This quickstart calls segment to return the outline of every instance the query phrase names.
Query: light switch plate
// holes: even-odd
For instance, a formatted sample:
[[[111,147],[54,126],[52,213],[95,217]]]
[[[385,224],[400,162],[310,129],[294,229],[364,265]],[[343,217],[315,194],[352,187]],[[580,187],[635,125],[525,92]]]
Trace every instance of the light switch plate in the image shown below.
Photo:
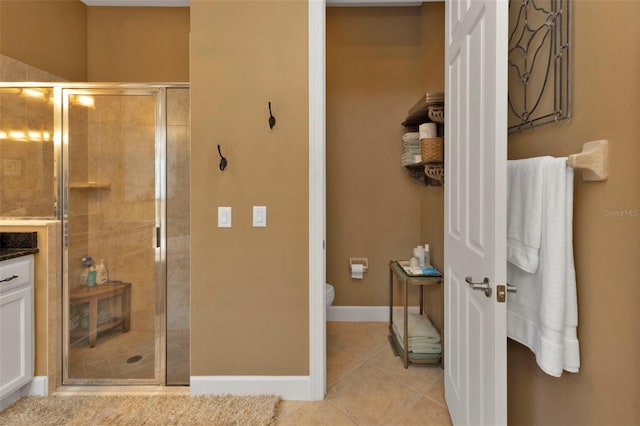
[[[267,227],[267,206],[253,206],[253,227]]]
[[[232,207],[226,207],[218,206],[218,228],[232,228]]]

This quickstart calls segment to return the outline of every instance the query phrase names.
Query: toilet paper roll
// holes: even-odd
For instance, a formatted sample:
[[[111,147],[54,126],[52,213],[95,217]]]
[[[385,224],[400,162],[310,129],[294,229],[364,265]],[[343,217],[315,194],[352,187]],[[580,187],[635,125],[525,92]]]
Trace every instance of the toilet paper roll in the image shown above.
[[[363,279],[364,273],[364,265],[362,264],[352,264],[351,267],[351,275],[352,279]]]
[[[420,139],[432,138],[437,137],[437,127],[436,123],[424,123],[419,126],[419,135]]]

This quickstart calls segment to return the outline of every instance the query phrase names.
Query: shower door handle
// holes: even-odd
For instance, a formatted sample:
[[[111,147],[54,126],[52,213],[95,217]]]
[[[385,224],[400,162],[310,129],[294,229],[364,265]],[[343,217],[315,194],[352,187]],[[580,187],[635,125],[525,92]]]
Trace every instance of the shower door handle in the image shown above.
[[[70,238],[69,237],[69,226],[68,219],[65,219],[63,227],[63,233],[64,247],[67,248],[69,247]]]
[[[156,248],[160,248],[161,246],[161,230],[160,226],[156,226]]]

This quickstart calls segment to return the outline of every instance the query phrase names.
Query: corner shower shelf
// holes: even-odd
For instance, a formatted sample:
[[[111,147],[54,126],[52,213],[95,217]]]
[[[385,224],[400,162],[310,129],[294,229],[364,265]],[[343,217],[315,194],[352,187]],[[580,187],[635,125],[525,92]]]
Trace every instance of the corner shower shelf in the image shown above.
[[[112,184],[105,182],[100,182],[91,181],[87,182],[69,182],[69,188],[74,189],[110,189]]]

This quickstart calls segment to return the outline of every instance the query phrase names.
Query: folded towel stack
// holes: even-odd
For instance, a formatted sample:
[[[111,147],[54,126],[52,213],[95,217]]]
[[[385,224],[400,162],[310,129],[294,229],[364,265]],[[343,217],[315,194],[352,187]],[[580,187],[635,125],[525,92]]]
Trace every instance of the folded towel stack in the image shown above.
[[[405,166],[421,162],[421,154],[419,134],[418,132],[408,132],[403,135],[403,146],[402,165]]]
[[[408,314],[408,344],[409,352],[424,354],[441,354],[442,350],[440,334],[427,317],[419,314]],[[394,318],[393,328],[399,339],[400,345],[404,350],[404,322],[402,317],[396,321]]]

